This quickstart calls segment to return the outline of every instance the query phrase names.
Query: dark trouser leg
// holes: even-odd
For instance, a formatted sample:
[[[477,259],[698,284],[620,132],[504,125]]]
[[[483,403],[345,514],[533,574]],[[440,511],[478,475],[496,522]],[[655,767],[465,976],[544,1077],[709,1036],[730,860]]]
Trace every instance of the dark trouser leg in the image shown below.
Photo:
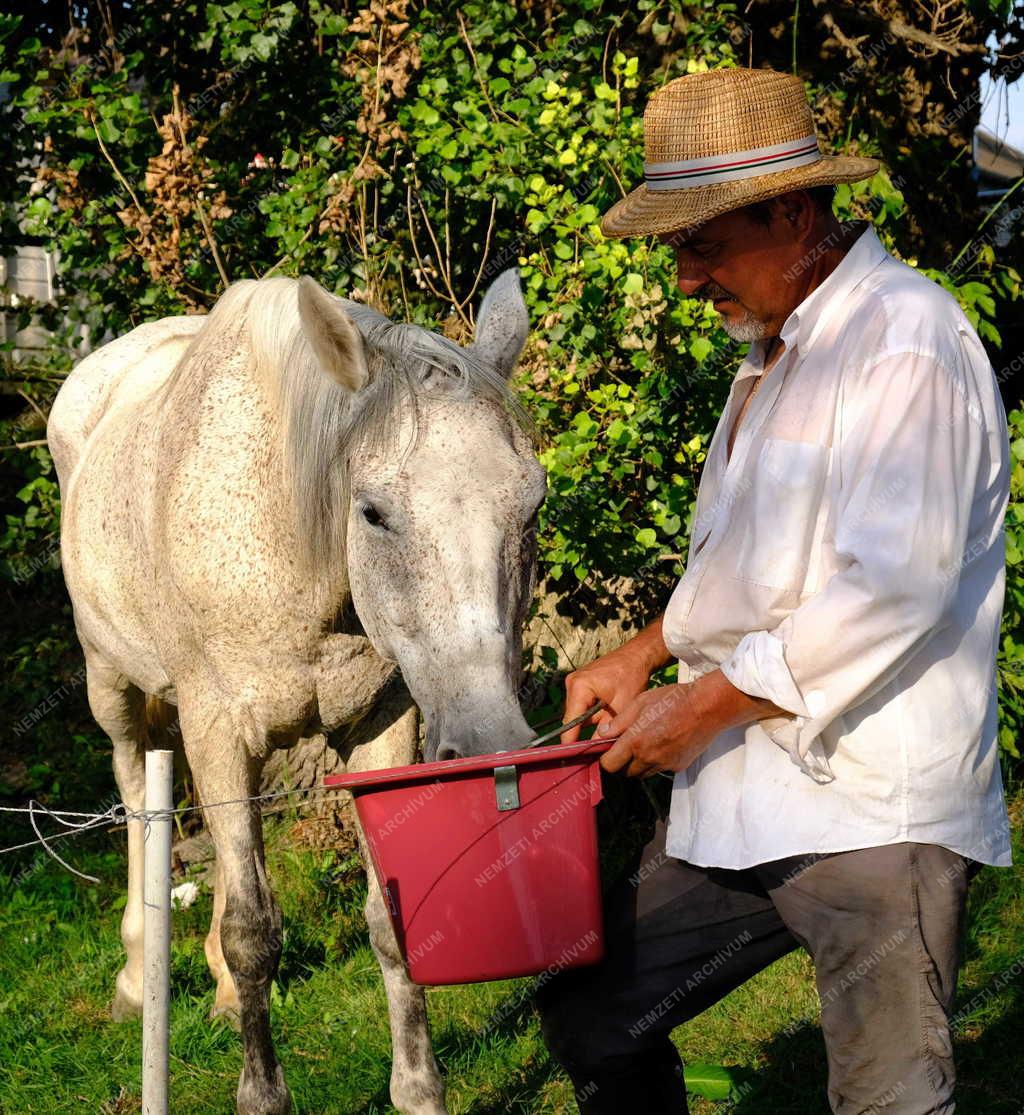
[[[967,870],[964,858],[936,845],[904,843],[829,855],[793,874],[794,860],[755,867],[783,919],[814,959],[829,1066],[829,1100],[835,1115],[946,1115],[953,1111],[954,1070],[948,1021],[959,967],[959,948],[967,885]]]
[[[671,1029],[702,1011],[797,944],[752,872],[697,868],[664,854],[666,827],[661,823],[632,871],[606,897],[606,957],[599,965],[563,972],[540,987],[537,996],[546,1044],[573,1081],[580,1110],[585,1115],[619,1115],[630,1110],[650,1115],[678,1115],[687,1111],[681,1064],[669,1037]]]

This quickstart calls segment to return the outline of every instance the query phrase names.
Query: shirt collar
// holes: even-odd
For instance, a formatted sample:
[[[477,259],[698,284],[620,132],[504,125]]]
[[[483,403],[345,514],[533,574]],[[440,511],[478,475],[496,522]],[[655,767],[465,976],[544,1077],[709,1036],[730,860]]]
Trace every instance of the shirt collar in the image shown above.
[[[863,226],[863,229],[834,270],[792,311],[780,331],[780,338],[785,343],[787,351],[795,347],[802,352],[806,351],[828,319],[834,309],[842,304],[853,291],[883,260],[887,254],[870,222],[853,221],[845,223],[845,227]]]

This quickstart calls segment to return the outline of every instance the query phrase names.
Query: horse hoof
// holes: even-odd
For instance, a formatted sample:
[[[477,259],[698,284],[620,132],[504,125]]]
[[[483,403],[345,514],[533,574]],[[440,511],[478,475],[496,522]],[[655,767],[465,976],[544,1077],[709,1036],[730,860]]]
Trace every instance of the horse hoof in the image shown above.
[[[114,1022],[124,1022],[142,1016],[142,1004],[141,999],[136,999],[118,988],[111,1007],[111,1016]]]
[[[240,1080],[237,1095],[237,1115],[288,1115],[291,1110],[291,1100],[289,1091],[284,1081],[282,1068],[279,1064],[275,1066],[274,1080],[258,1079],[243,1070]]]

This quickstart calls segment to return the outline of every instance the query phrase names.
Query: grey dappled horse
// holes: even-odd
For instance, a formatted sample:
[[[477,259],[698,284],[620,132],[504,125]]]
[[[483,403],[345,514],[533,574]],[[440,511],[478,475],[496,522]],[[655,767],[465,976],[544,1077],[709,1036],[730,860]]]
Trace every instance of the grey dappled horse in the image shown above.
[[[151,725],[176,704],[184,749],[200,800],[211,804],[256,794],[267,753],[316,731],[348,727],[343,756],[350,771],[414,762],[417,748],[416,700],[425,718],[427,759],[492,751],[521,744],[532,736],[517,704],[522,622],[533,589],[532,519],[545,493],[545,479],[505,383],[526,338],[528,319],[514,270],[498,277],[481,304],[474,343],[466,349],[414,325],[394,324],[371,308],[335,297],[307,278],[237,282],[207,316],[172,318],[141,326],[81,361],[61,387],[47,429],[62,495],[62,563],[86,663],[90,707],[112,741],[117,787],[130,810],[144,805],[144,753]],[[217,857],[214,914],[205,949],[217,986],[214,1010],[239,1019],[245,1054],[237,1098],[240,1115],[272,1115],[289,1110],[290,1099],[269,1033],[268,990],[280,956],[280,915],[265,876],[260,813],[252,804],[231,804],[205,813]],[[391,1099],[402,1112],[444,1113],[444,1090],[430,1044],[423,991],[408,981],[372,871],[365,914],[388,997],[393,1045]],[[129,895],[121,931],[128,958],[117,979],[115,1018],[139,1012],[142,1000],[142,822],[129,821]]]

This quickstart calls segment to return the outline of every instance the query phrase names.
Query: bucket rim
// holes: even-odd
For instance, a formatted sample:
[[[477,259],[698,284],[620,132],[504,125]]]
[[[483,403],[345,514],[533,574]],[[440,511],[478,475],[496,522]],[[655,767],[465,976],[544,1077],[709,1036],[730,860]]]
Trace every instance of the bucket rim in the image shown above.
[[[525,767],[562,764],[582,758],[597,758],[610,748],[618,737],[602,737],[585,741],[500,752],[463,758],[326,776],[323,783],[325,787],[347,789],[354,792],[369,790],[388,784],[430,781],[444,783],[463,775],[492,770],[505,766]]]

